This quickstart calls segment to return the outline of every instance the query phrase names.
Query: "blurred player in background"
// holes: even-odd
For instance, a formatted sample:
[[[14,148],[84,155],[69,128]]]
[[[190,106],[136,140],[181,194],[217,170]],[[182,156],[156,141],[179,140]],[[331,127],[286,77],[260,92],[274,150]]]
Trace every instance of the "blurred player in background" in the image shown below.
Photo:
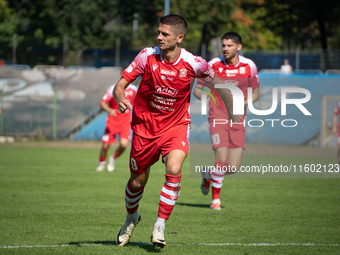
[[[130,239],[132,231],[141,219],[138,209],[139,203],[149,176],[151,166],[159,160],[160,154],[166,169],[165,182],[160,195],[158,215],[151,237],[152,244],[163,248],[166,244],[164,237],[165,225],[172,211],[179,196],[181,188],[181,169],[188,152],[188,139],[190,119],[188,112],[190,100],[190,92],[196,76],[211,84],[218,84],[222,82],[215,74],[213,70],[202,57],[195,56],[180,46],[187,32],[187,24],[183,17],[176,15],[168,15],[160,18],[157,38],[159,46],[142,50],[128,68],[124,70],[121,78],[114,89],[113,93],[119,107],[119,111],[123,112],[131,108],[129,101],[125,99],[124,89],[139,76],[143,75],[137,94],[133,111],[131,127],[134,133],[131,144],[130,163],[130,170],[131,174],[125,189],[125,203],[127,211],[126,221],[117,235],[117,246],[124,246]],[[228,89],[220,89],[219,94],[228,108],[232,117],[232,98]]]
[[[338,162],[340,165],[340,124],[340,119],[338,122],[338,116],[340,112],[340,101],[339,101],[336,106],[334,110],[334,113],[332,122],[333,126],[332,131],[333,133],[337,133],[337,137],[338,151]]]
[[[225,174],[231,174],[236,172],[240,167],[243,151],[245,148],[245,115],[238,124],[229,122],[224,125],[214,125],[214,119],[227,119],[228,113],[224,105],[219,104],[215,105],[214,100],[209,100],[209,115],[208,119],[210,128],[210,132],[212,144],[215,156],[215,171],[210,173],[204,173],[201,186],[202,194],[207,195],[209,191],[211,182],[212,190],[212,200],[210,208],[217,210],[221,210],[220,192],[222,187]],[[222,37],[222,49],[223,55],[219,58],[214,58],[208,64],[213,68],[224,83],[234,85],[241,89],[244,95],[244,106],[246,111],[248,99],[248,87],[252,87],[252,102],[257,101],[260,97],[258,73],[257,68],[253,61],[237,54],[242,48],[242,41],[240,36],[234,32],[227,32]],[[199,81],[194,91],[194,96],[201,100],[203,85]],[[219,167],[222,169],[227,169],[230,171],[218,171]],[[212,90],[212,95],[216,98],[214,93]]]
[[[291,65],[290,66],[289,61],[288,59],[284,59],[284,64],[280,66],[282,67],[280,69],[281,73],[286,74],[291,74],[293,73],[293,69]]]
[[[128,110],[123,113],[118,112],[118,106],[116,102],[113,97],[112,92],[115,86],[116,85],[112,85],[107,91],[101,100],[100,107],[108,113],[106,121],[106,126],[104,134],[102,137],[102,146],[100,152],[99,160],[99,164],[95,171],[103,171],[106,163],[107,153],[112,143],[116,143],[116,135],[120,136],[119,137],[119,144],[114,153],[109,159],[109,163],[106,169],[110,172],[114,171],[115,165],[115,160],[122,154],[129,143],[131,134],[130,123],[131,125],[131,112],[132,111]],[[133,105],[135,98],[137,89],[135,85],[131,84],[125,90],[125,98]]]

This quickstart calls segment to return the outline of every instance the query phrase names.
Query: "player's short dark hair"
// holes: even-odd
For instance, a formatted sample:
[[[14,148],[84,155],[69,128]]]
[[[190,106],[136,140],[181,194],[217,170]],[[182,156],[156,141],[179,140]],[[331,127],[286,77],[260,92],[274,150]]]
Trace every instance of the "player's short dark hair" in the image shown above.
[[[183,17],[179,15],[175,14],[170,14],[160,18],[160,23],[163,24],[169,25],[174,27],[174,30],[179,33],[186,35],[188,27],[187,23]]]
[[[222,37],[222,41],[224,39],[228,40],[229,39],[233,40],[236,44],[242,44],[242,39],[240,35],[238,33],[234,32],[229,32],[225,33]]]

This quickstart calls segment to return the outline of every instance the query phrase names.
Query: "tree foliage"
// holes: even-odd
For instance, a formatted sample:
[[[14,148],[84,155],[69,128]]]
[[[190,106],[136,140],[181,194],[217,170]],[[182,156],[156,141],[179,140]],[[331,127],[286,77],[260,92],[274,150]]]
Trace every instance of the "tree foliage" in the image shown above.
[[[41,1],[19,0],[0,0],[0,57],[8,60],[12,59],[12,40],[13,34],[17,33],[17,62],[30,65],[43,64],[56,64],[60,62],[56,54],[51,54],[51,49],[60,56],[63,48],[63,36],[67,35],[68,58],[66,65],[79,65],[84,50],[91,49],[114,49],[116,38],[122,38],[122,48],[139,50],[147,46],[157,45],[156,32],[159,17],[164,16],[164,0],[49,0]],[[266,49],[293,48],[297,47],[306,48],[316,47],[321,48],[338,48],[340,44],[340,20],[338,0],[312,0],[307,2],[303,0],[231,0],[227,1],[205,0],[171,0],[170,12],[182,15],[187,19],[189,30],[183,45],[187,49],[197,54],[201,54],[201,49],[203,44],[207,46],[207,51],[211,51],[210,42],[212,38],[221,37],[223,33],[230,31],[238,32],[243,37],[243,45],[245,49]],[[134,20],[138,20],[139,26],[137,35],[132,29]]]
[[[309,0],[311,1],[299,0],[292,1],[286,0],[265,0],[261,1],[249,1],[249,5],[253,5],[252,9],[263,8],[267,11],[258,16],[258,20],[264,21],[264,25],[275,33],[276,36],[282,36],[286,47],[317,48],[327,49],[329,46],[339,48],[339,43],[337,46],[333,43],[329,44],[328,41],[332,42],[334,41],[334,37],[338,37],[335,41],[339,41],[338,33],[338,29],[340,24],[340,6],[338,0]]]

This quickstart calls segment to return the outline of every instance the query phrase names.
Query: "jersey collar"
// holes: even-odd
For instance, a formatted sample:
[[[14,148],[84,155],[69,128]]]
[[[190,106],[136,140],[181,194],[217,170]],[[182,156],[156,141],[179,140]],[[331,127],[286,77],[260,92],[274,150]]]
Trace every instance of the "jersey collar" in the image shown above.
[[[224,64],[228,67],[230,67],[235,68],[239,66],[240,62],[240,57],[238,54],[238,63],[234,65],[231,65],[227,63],[224,57],[223,58]]]
[[[169,62],[164,59],[163,60],[162,54],[162,50],[160,50],[160,58],[162,63],[172,65],[176,65],[179,61],[182,54],[182,52],[183,48],[180,48],[180,52],[177,58],[174,62]]]

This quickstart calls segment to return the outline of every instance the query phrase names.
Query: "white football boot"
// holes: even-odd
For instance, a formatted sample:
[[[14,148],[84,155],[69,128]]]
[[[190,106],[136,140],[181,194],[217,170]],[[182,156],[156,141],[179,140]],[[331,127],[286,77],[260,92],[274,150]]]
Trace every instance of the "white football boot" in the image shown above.
[[[135,222],[132,221],[130,222],[125,221],[124,225],[122,227],[119,232],[117,236],[116,244],[119,246],[123,246],[126,244],[127,244],[131,237],[132,232],[137,224],[141,221],[141,216],[138,212],[137,221]]]
[[[101,172],[104,170],[105,166],[105,164],[99,164],[97,168],[96,167],[96,171]]]
[[[154,228],[151,238],[151,241],[154,246],[162,248],[166,245],[166,243],[164,239],[164,231],[162,227],[160,226],[156,226],[158,227]]]
[[[109,159],[109,164],[107,165],[107,169],[109,172],[113,172],[115,168],[115,159],[111,156]]]

